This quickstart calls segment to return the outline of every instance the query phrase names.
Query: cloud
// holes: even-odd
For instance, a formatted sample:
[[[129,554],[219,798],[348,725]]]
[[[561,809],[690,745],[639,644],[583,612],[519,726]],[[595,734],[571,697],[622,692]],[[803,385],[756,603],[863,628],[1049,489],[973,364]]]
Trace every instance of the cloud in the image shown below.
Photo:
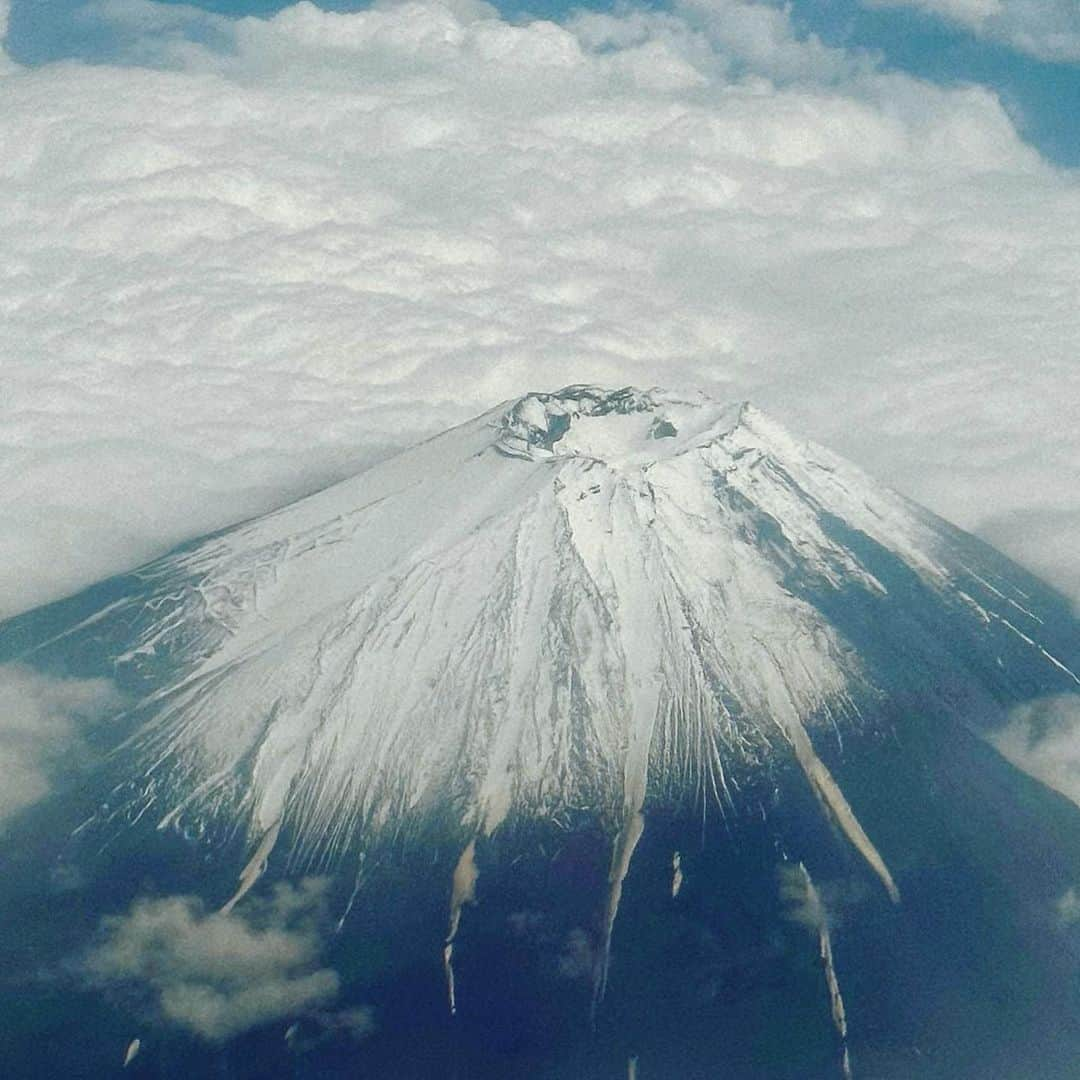
[[[1065,63],[1080,61],[1080,9],[1074,0],[861,0],[863,6],[871,8],[911,8],[924,14],[940,18],[972,32],[980,37],[1000,42],[1043,61]]]
[[[0,0],[0,76],[14,67],[6,51],[5,45],[9,27],[10,11],[10,0]]]
[[[1080,695],[1066,695],[1040,699],[1015,709],[1006,727],[991,737],[991,742],[1004,757],[1017,767],[1080,805]]]
[[[0,665],[0,778],[0,833],[15,814],[45,797],[51,791],[53,773],[85,756],[85,749],[78,730],[80,722],[92,719],[118,704],[118,696],[110,681],[103,679],[54,679],[19,665]]]
[[[363,1042],[378,1030],[374,1012],[370,1007],[360,1006],[335,1012],[315,1011],[301,1021],[291,1024],[285,1034],[285,1040],[291,1052],[299,1054],[306,1053],[330,1041],[340,1041]]]
[[[133,984],[149,992],[163,1019],[211,1041],[225,1040],[245,1030],[277,1020],[298,1017],[336,997],[341,983],[335,970],[319,966],[320,941],[318,919],[326,882],[308,877],[295,884],[279,883],[269,899],[249,904],[245,912],[206,912],[198,898],[181,896],[137,900],[127,914],[105,919],[100,941],[83,961],[82,974],[91,985]],[[355,1032],[372,1028],[370,1015],[332,1014],[322,1023]]]
[[[1059,922],[1062,927],[1074,926],[1080,919],[1080,898],[1075,887],[1070,887],[1059,897],[1055,904],[1055,909]]]
[[[1048,165],[1022,141],[995,95],[977,86],[948,90],[883,70],[873,56],[830,48],[798,31],[782,8],[736,0],[685,0],[666,12],[636,7],[512,25],[482,3],[409,2],[342,15],[301,2],[269,19],[234,19],[142,0],[111,0],[87,15],[115,28],[123,63],[16,68],[4,76],[0,139],[0,460],[0,613],[12,613],[138,563],[188,537],[265,510],[514,394],[581,381],[698,387],[724,398],[751,398],[800,433],[826,443],[966,528],[1037,519],[1037,528],[999,530],[1008,551],[1073,588],[1080,435],[1071,415],[1080,396],[1080,180]]]
[[[777,874],[780,898],[784,906],[784,917],[789,921],[802,926],[816,934],[828,924],[828,916],[820,894],[812,885],[809,876],[801,864],[797,866],[789,863],[782,863],[777,866]]]

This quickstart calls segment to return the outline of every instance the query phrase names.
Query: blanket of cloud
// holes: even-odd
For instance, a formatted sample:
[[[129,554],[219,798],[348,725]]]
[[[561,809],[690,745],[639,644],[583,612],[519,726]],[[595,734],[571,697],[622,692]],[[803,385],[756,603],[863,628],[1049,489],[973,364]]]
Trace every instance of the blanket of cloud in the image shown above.
[[[1080,522],[1080,363],[1080,177],[1049,165],[1022,140],[1002,102],[981,86],[943,88],[885,69],[874,55],[829,47],[797,30],[784,8],[745,0],[677,0],[669,10],[580,11],[563,22],[510,22],[475,0],[424,0],[335,15],[303,2],[268,19],[230,19],[179,5],[103,0],[79,17],[110,25],[123,61],[3,67],[0,100],[0,613],[10,614],[147,559],[188,537],[267,509],[514,394],[584,381],[698,387],[721,397],[748,398],[963,526],[975,529],[1075,596],[1080,572],[1072,542]]]
[[[150,993],[157,1014],[166,1021],[212,1041],[223,1040],[245,1030],[286,1017],[296,1017],[336,997],[341,982],[335,970],[317,966],[321,943],[318,918],[326,881],[309,877],[295,884],[280,883],[266,899],[249,902],[244,911],[206,912],[198,898],[179,896],[139,899],[126,914],[110,917],[103,922],[101,939],[84,959],[80,973],[94,986],[134,985]],[[365,1016],[365,1031],[370,1029],[370,1018]]]
[[[864,6],[872,8],[909,8],[924,14],[942,19],[986,39],[1000,42],[1043,61],[1060,63],[1080,61],[1080,7],[1075,0],[859,0]]]

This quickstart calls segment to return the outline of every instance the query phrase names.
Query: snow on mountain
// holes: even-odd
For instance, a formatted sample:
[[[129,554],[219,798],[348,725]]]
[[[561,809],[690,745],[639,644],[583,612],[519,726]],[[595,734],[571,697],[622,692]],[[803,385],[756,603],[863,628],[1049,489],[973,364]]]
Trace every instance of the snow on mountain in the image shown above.
[[[585,945],[593,1015],[604,996],[619,908],[641,911],[644,892],[630,875],[635,858],[669,878],[662,893],[713,928],[707,897],[729,879],[733,897],[774,891],[778,864],[817,939],[843,1075],[850,1075],[847,1022],[824,904],[810,875],[841,850],[890,912],[913,890],[909,964],[947,980],[967,931],[925,921],[929,892],[889,819],[906,818],[927,859],[954,867],[957,888],[978,894],[982,863],[1008,876],[964,822],[1009,822],[1004,857],[1039,905],[1070,882],[1072,820],[1015,784],[1016,774],[967,733],[1003,731],[1015,706],[1080,690],[1080,632],[1069,604],[1020,568],[820,447],[799,441],[753,407],[662,391],[574,386],[517,399],[279,511],[198,540],[145,567],[0,625],[0,659],[68,677],[111,678],[124,696],[125,710],[85,731],[86,746],[105,753],[23,832],[28,851],[56,834],[131,833],[120,884],[144,862],[172,865],[150,840],[181,835],[227,852],[214,883],[192,881],[219,905],[237,872],[224,918],[264,875],[327,870],[355,883],[337,925],[341,931],[369,867],[394,847],[420,852],[440,880],[409,884],[400,902],[416,906],[430,885],[445,903],[444,971],[450,1013],[460,1004],[455,950],[470,933],[464,907],[487,894],[512,936],[522,911],[498,859],[510,864],[599,825],[608,880],[577,886],[548,906]],[[370,888],[362,922],[375,937],[388,931],[395,900]],[[724,911],[754,932],[783,933],[767,906],[751,916]],[[483,943],[473,930],[470,993],[483,995]],[[643,932],[647,944],[681,925],[674,919]],[[864,1016],[874,1015],[874,997],[854,986]],[[722,821],[726,833],[706,843],[706,831]]]
[[[73,646],[98,651],[137,700],[135,727],[120,755],[131,764],[125,798],[163,827],[200,828],[215,817],[244,823],[254,852],[237,895],[250,887],[285,829],[294,859],[328,864],[390,832],[402,835],[434,813],[454,822],[468,860],[471,839],[492,834],[509,817],[556,816],[571,807],[590,807],[616,834],[609,916],[651,803],[699,806],[702,816],[737,811],[742,791],[778,761],[796,760],[826,811],[896,900],[900,890],[820,755],[842,751],[845,732],[881,722],[874,710],[883,701],[993,728],[1033,682],[1067,692],[1080,686],[1075,634],[1055,632],[1061,605],[1043,589],[1053,617],[1034,611],[1031,578],[819,446],[799,442],[755,408],[665,392],[576,386],[523,396],[293,505],[187,546],[113,584],[107,604],[93,592],[53,607],[51,620],[69,624],[46,641],[34,640],[33,615],[0,628],[0,654],[40,659]]]

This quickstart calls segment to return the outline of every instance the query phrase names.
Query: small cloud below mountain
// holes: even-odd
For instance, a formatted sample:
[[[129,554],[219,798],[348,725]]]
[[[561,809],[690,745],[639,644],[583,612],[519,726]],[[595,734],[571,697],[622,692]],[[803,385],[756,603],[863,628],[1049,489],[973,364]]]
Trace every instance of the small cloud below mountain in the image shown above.
[[[83,960],[82,975],[92,986],[141,988],[149,994],[154,1009],[164,1020],[212,1042],[223,1041],[249,1029],[279,1020],[298,1017],[336,998],[341,984],[337,972],[320,964],[321,941],[319,922],[326,885],[325,879],[307,878],[296,884],[280,883],[268,898],[250,900],[242,910],[208,912],[200,899],[188,895],[137,899],[126,914],[105,918],[99,941]]]

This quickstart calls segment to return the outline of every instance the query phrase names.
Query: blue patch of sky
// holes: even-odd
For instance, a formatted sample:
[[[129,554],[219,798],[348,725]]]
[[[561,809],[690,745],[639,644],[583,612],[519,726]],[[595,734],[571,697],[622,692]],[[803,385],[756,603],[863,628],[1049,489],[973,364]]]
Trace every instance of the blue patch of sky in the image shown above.
[[[1080,166],[1080,64],[1050,63],[1037,60],[1001,44],[980,40],[962,30],[912,10],[872,10],[861,7],[856,0],[795,0],[793,7],[796,24],[815,33],[829,44],[862,47],[882,53],[888,66],[940,84],[980,83],[996,91],[1027,140],[1055,163]]]
[[[942,84],[980,83],[997,92],[1027,140],[1048,159],[1063,166],[1080,166],[1080,64],[1048,63],[1031,58],[1003,45],[979,40],[968,33],[909,9],[866,10],[855,0],[793,0],[792,9],[796,24],[832,45],[860,47],[880,52],[888,66]],[[87,0],[13,0],[7,48],[19,62],[34,64],[74,57],[90,60],[109,60],[119,53],[118,30],[82,14]],[[496,5],[509,17],[561,18],[574,8],[611,9],[614,0],[598,0],[588,5],[560,0],[497,0]],[[286,0],[185,0],[191,6],[230,16],[265,16],[290,5]],[[369,4],[355,0],[319,0],[319,7],[341,11],[362,9]]]

